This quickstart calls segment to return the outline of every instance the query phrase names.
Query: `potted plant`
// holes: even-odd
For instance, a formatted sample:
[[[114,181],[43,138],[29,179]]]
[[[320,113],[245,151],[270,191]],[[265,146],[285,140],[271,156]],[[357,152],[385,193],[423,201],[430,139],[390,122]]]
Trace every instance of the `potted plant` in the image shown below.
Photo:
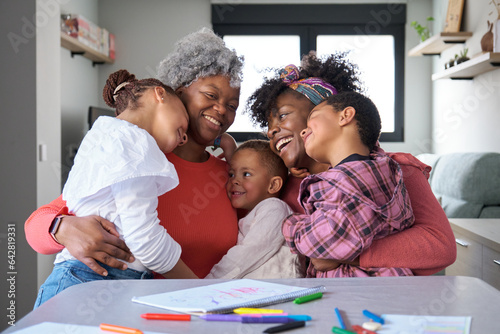
[[[461,51],[459,56],[457,55],[455,55],[455,65],[457,65],[470,59],[468,56],[467,58],[468,48],[466,48]]]
[[[434,17],[427,17],[426,21],[425,26],[423,26],[416,21],[411,21],[411,25],[416,31],[420,38],[421,42],[422,42],[428,39],[431,35],[430,31],[427,25],[428,25],[429,22],[434,21]]]
[[[455,54],[455,57],[451,59],[447,62],[445,64],[445,69],[447,69],[452,67],[456,64],[455,63],[459,56],[458,54]]]

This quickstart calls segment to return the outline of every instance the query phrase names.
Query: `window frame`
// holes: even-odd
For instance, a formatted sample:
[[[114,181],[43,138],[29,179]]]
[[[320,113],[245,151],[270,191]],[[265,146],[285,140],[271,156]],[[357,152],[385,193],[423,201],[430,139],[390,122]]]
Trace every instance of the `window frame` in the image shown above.
[[[395,80],[394,123],[394,132],[383,132],[380,137],[380,142],[404,142],[404,85],[406,3],[394,4],[342,4],[320,5],[270,5],[212,4],[212,23],[214,32],[221,36],[228,35],[300,35],[300,55],[305,55],[311,50],[316,50],[316,36],[321,35],[358,35],[362,33],[368,35],[392,35],[394,39]],[[253,138],[266,138],[261,132],[229,132],[238,142]]]

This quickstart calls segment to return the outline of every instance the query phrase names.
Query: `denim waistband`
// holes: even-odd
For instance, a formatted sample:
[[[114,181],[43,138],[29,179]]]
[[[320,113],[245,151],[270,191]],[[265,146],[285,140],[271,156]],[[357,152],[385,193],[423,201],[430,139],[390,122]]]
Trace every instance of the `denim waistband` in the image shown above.
[[[97,263],[105,269],[109,274],[105,277],[101,277],[104,279],[152,279],[154,275],[150,272],[146,271],[138,271],[130,268],[123,270],[111,267],[107,265],[97,261]],[[66,268],[64,267],[70,268],[69,267],[90,273],[96,273],[86,265],[80,261],[76,260],[68,260],[55,264],[55,267]]]

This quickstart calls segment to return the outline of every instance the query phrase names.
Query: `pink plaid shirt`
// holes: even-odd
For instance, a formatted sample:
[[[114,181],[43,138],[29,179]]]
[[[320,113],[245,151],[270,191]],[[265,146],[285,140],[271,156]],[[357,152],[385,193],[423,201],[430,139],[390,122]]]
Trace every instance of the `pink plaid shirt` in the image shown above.
[[[286,241],[293,253],[299,253],[311,258],[345,261],[353,261],[375,240],[410,227],[414,220],[409,198],[404,183],[400,166],[387,155],[375,152],[370,155],[370,159],[343,162],[325,172],[307,177],[301,182],[299,200],[306,214],[293,214],[284,221],[282,229]],[[409,268],[366,268],[344,264],[333,270],[325,272],[316,271],[310,263],[306,277],[355,277],[378,276],[400,276],[413,275]]]

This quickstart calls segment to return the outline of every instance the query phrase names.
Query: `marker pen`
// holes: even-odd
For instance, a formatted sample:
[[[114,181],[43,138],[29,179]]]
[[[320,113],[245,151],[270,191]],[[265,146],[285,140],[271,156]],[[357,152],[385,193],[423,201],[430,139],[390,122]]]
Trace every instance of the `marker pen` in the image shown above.
[[[384,319],[377,315],[367,310],[364,310],[362,311],[363,315],[364,315],[369,318],[376,322],[381,323],[379,324],[384,324]]]
[[[323,294],[322,292],[317,292],[319,293],[316,293],[302,297],[296,298],[293,302],[296,304],[300,304],[304,303],[317,299],[322,298]]]
[[[190,321],[191,319],[191,315],[187,314],[172,314],[152,313],[144,313],[146,314],[141,314],[141,317],[148,320],[167,320],[186,321]]]
[[[282,325],[269,328],[263,331],[263,333],[276,333],[292,329],[303,327],[307,324],[306,323],[305,321],[296,321],[288,323]]]
[[[133,328],[126,327],[102,323],[99,327],[101,330],[115,332],[115,333],[130,334],[144,334],[141,330]]]

